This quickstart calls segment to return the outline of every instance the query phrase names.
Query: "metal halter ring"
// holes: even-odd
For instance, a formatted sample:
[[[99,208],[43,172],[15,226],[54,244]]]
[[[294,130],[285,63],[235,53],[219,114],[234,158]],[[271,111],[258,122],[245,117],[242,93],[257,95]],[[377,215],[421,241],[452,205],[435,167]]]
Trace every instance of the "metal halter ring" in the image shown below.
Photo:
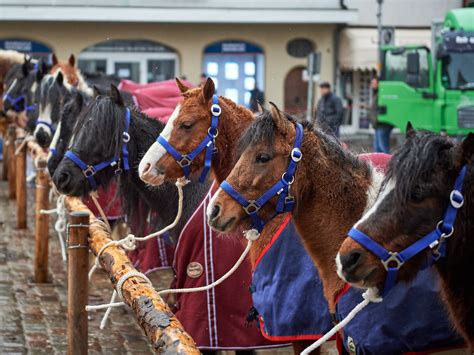
[[[212,127],[209,127],[208,130],[208,134],[215,139],[218,135],[219,133],[217,128],[215,128],[215,133],[214,135],[211,131]]]
[[[186,155],[183,155],[181,159],[177,160],[177,162],[180,166],[181,167],[186,167],[191,165],[192,161],[193,160],[189,159]]]
[[[291,181],[287,181],[285,178],[286,173],[285,171],[282,175],[282,180],[289,185],[293,184],[295,180],[295,176],[294,175],[291,177]]]
[[[249,215],[250,215],[259,211],[261,207],[255,200],[251,200],[247,206],[243,207],[244,211]]]
[[[88,166],[84,171],[83,169],[83,173],[86,178],[88,178],[94,175],[95,175],[96,172],[93,166]]]
[[[444,221],[442,220],[440,221],[439,221],[436,227],[442,234],[441,234],[440,238],[441,238],[445,239],[450,237],[454,232],[454,226],[451,226],[451,231],[450,229],[449,233],[444,233],[440,228]]]
[[[453,207],[457,209],[461,208],[463,206],[464,202],[464,198],[461,192],[457,190],[452,190],[450,194],[450,202]],[[460,198],[460,202],[456,201],[454,198],[455,196],[459,198]]]
[[[217,104],[213,104],[211,107],[211,113],[215,116],[220,116],[221,114],[221,107]]]
[[[298,148],[293,148],[290,155],[291,159],[295,162],[299,162],[302,158],[303,155],[302,154],[301,150]],[[295,153],[299,154],[299,156],[295,156]]]
[[[382,263],[386,270],[388,271],[389,268],[393,269],[393,268],[397,269],[397,270],[401,268],[401,267],[404,263],[404,261],[400,260],[398,256],[400,255],[396,252],[389,252],[390,256],[390,257],[385,260],[381,260]],[[394,267],[392,267],[388,264],[392,263],[393,262],[397,265]]]
[[[128,143],[130,140],[130,136],[128,132],[123,132],[123,141],[124,143]]]

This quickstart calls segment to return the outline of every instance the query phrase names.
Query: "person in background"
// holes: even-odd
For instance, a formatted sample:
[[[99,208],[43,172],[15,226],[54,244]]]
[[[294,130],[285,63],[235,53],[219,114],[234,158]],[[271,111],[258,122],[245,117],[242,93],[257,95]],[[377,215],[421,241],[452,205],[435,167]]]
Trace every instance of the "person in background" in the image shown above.
[[[344,115],[344,110],[342,101],[336,94],[331,91],[331,85],[327,82],[323,82],[319,85],[321,97],[318,102],[315,113],[315,122],[323,131],[336,137],[339,137],[339,128],[342,123]]]
[[[203,72],[200,76],[200,78],[199,87],[203,87],[205,84],[207,80],[207,75],[204,73]]]
[[[264,101],[264,93],[258,89],[257,83],[255,83],[254,89],[250,91],[251,95],[249,103],[249,107],[251,111],[255,113],[259,111],[258,104],[262,105],[263,107]]]
[[[393,126],[387,123],[379,122],[378,119],[378,79],[374,77],[371,81],[372,96],[372,100],[369,111],[369,117],[372,124],[375,130],[374,143],[374,151],[381,153],[390,153],[390,137]]]

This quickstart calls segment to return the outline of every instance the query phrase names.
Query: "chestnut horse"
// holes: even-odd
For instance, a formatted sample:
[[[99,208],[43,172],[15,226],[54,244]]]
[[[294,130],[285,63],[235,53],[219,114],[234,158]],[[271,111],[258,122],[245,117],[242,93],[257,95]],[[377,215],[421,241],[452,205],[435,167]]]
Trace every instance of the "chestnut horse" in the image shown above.
[[[415,132],[410,125],[407,131],[407,140],[394,155],[382,190],[373,208],[366,212],[354,227],[390,252],[399,252],[413,244],[432,231],[438,228],[437,223],[443,220],[447,207],[451,205],[450,196],[454,188],[455,181],[463,166],[467,168],[461,193],[464,197],[464,201],[459,210],[452,235],[443,242],[446,246],[445,257],[441,257],[434,265],[441,278],[441,292],[444,300],[448,307],[453,322],[470,346],[470,350],[474,351],[474,207],[474,134],[470,133],[462,143],[456,145],[447,138],[425,132]],[[339,252],[340,273],[346,280],[359,287],[374,287],[383,288],[387,273],[379,258],[351,238],[347,238]],[[401,281],[409,281],[418,273],[422,264],[433,255],[435,244],[432,249],[427,245],[425,249],[400,267],[397,279]]]
[[[338,278],[336,271],[336,255],[349,229],[359,217],[373,205],[384,176],[375,170],[372,166],[346,151],[331,137],[307,124],[302,133],[301,153],[294,180],[289,182],[296,205],[293,211],[293,219],[304,244],[316,265],[323,282],[325,296],[332,312],[336,311],[337,298],[345,286],[344,282]],[[278,181],[283,179],[282,174],[286,171],[294,151],[297,131],[295,119],[272,106],[271,112],[266,112],[259,116],[249,128],[241,139],[238,149],[239,160],[226,180],[246,201],[253,201],[270,189]],[[211,226],[221,232],[231,232],[239,229],[249,229],[253,220],[244,210],[242,206],[221,187],[214,197],[208,208],[208,214]],[[267,221],[273,219],[279,198],[275,197],[268,200],[258,211],[259,218]],[[431,328],[432,317],[443,320],[445,316],[437,307],[433,307],[425,314],[418,316],[425,328]],[[437,341],[445,341],[451,345],[455,340],[448,324],[439,334]],[[394,334],[390,337],[393,344],[400,349],[407,349],[401,339],[403,332],[396,329]],[[388,319],[396,319],[400,312],[394,309]],[[434,347],[428,342],[418,345],[425,348]],[[374,321],[366,318],[367,326]],[[407,292],[403,293],[403,300],[408,297]],[[417,332],[416,328],[411,335]]]
[[[54,52],[52,56],[52,61],[53,65],[50,72],[51,74],[55,74],[58,70],[62,72],[66,83],[77,88],[79,90],[86,92],[90,95],[93,95],[91,90],[86,83],[86,82],[76,65],[76,60],[74,54],[71,54],[67,61],[58,59]]]
[[[211,99],[215,91],[213,80],[208,79],[202,88],[189,89],[177,79],[177,84],[181,91],[184,98],[178,109],[179,113],[169,120],[163,132],[172,146],[179,152],[189,152],[195,149],[208,133]],[[216,179],[220,184],[232,170],[237,143],[241,135],[254,119],[254,113],[242,106],[237,105],[226,97],[219,97],[219,104],[222,110],[219,117],[218,130],[218,136],[215,141],[218,153],[212,161],[211,169]],[[154,143],[142,159],[139,166],[140,178],[151,185],[159,185],[168,180],[172,181],[182,176],[183,171],[172,156],[165,151],[161,145]],[[253,243],[250,253],[250,260],[253,267],[257,258],[268,244],[286,216],[282,215],[271,221],[265,229],[260,238]],[[204,154],[199,154],[191,165],[191,173],[197,173],[204,167]],[[293,344],[295,353],[299,353],[311,343],[311,341],[298,341]]]

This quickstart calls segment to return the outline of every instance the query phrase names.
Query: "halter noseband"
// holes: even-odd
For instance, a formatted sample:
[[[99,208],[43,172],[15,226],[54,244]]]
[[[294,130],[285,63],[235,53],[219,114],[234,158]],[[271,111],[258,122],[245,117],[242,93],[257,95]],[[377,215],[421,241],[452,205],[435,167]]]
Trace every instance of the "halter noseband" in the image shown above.
[[[211,166],[213,155],[217,150],[215,143],[215,139],[218,135],[218,131],[217,127],[218,123],[218,119],[222,111],[219,102],[217,95],[213,95],[212,99],[213,103],[210,110],[211,114],[211,123],[206,135],[199,145],[194,150],[187,154],[181,154],[160,134],[157,139],[156,142],[163,146],[168,153],[173,156],[177,163],[182,169],[185,177],[188,178],[191,171],[190,167],[194,159],[205,149],[205,158],[203,170],[199,179],[199,182],[204,182]]]
[[[303,137],[303,128],[300,123],[296,123],[296,133],[294,146],[290,154],[290,160],[287,169],[282,175],[281,179],[255,200],[248,200],[232,187],[227,181],[223,181],[220,187],[242,206],[245,212],[251,217],[252,223],[252,227],[261,232],[266,224],[258,214],[258,212],[272,197],[279,195],[275,215],[287,212],[291,212],[295,203],[294,198],[290,193],[290,188],[294,181],[297,165],[302,158],[301,146]]]
[[[69,158],[73,162],[82,170],[82,172],[88,181],[93,191],[97,190],[98,185],[94,177],[96,173],[108,167],[108,166],[117,167],[115,174],[117,175],[121,173],[122,171],[120,167],[120,157],[113,157],[110,159],[99,163],[94,165],[88,165],[83,161],[74,153],[70,149],[65,153],[65,157]],[[130,111],[127,107],[125,118],[125,128],[122,135],[123,142],[121,152],[122,150],[123,169],[127,171],[130,169],[129,162],[129,155],[128,151],[127,144],[130,140],[130,136],[128,132],[130,125]]]
[[[433,258],[436,262],[440,257],[444,257],[446,253],[446,245],[445,240],[449,238],[454,232],[454,225],[458,211],[464,205],[464,197],[462,194],[463,183],[466,173],[467,167],[465,164],[461,169],[456,179],[453,189],[450,194],[450,202],[445,212],[443,219],[439,221],[435,229],[411,245],[400,252],[391,252],[365,234],[354,227],[349,231],[348,236],[362,245],[380,258],[380,260],[387,272],[383,293],[385,296],[391,288],[395,285],[399,269],[403,266],[403,264],[424,250],[428,247],[433,250]]]
[[[5,96],[4,94],[3,100],[9,102],[12,106],[15,112],[20,112],[25,111],[27,112],[32,111],[36,109],[36,104],[28,105],[26,103],[26,99],[24,95],[19,95],[18,97],[14,97],[10,94],[6,94]],[[20,102],[23,102],[23,105],[19,105]]]
[[[50,129],[51,135],[55,135],[54,134],[56,130],[50,122],[46,120],[39,118],[36,121],[36,125],[38,126],[42,125],[45,126]]]

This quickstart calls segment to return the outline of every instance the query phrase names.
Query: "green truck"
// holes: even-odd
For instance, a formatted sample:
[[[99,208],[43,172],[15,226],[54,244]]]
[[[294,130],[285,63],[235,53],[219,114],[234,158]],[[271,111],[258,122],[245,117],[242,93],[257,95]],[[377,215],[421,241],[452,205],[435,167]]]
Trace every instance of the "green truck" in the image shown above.
[[[381,77],[379,87],[379,121],[389,123],[404,131],[409,120],[417,128],[450,135],[464,135],[474,130],[474,8],[465,8],[449,11],[438,31],[433,26],[432,41],[432,51],[424,45],[408,45],[399,47],[387,46],[383,48]]]

